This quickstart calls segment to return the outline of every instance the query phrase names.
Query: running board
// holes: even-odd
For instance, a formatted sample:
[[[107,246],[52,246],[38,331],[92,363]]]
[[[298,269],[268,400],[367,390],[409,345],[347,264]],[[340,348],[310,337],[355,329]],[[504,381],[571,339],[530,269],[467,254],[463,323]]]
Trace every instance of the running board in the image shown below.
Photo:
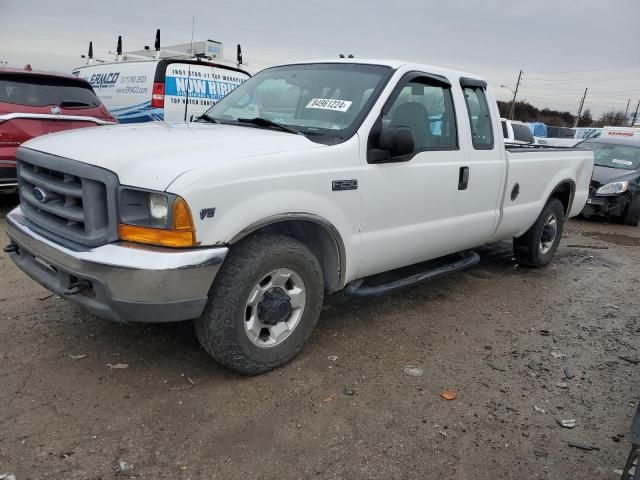
[[[432,261],[368,277],[351,282],[343,289],[346,295],[363,297],[381,295],[432,280],[443,275],[469,268],[478,264],[481,257],[475,252],[467,251]],[[424,267],[422,271],[414,273],[418,266]]]

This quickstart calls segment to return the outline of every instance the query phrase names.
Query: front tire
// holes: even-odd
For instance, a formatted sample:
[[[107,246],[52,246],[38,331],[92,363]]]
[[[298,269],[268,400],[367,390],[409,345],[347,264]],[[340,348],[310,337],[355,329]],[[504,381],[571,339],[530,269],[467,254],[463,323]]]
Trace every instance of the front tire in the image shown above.
[[[202,316],[195,321],[195,332],[202,346],[214,359],[231,370],[248,375],[260,374],[284,365],[299,353],[310,336],[320,315],[324,292],[323,274],[317,258],[304,244],[289,236],[260,234],[243,240],[232,248],[215,280],[210,291],[208,303]]]
[[[547,265],[552,259],[559,245],[562,236],[565,219],[563,204],[557,198],[551,198],[547,203],[540,215],[532,227],[522,236],[514,239],[514,253],[517,260],[520,264],[530,267],[539,267]]]

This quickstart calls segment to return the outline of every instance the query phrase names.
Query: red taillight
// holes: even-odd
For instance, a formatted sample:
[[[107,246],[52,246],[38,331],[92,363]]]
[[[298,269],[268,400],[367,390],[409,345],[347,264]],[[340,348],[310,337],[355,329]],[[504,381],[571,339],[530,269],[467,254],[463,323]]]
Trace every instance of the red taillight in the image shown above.
[[[156,108],[164,108],[164,102],[165,94],[164,96],[165,90],[163,82],[157,82],[153,84],[152,92],[151,107]]]

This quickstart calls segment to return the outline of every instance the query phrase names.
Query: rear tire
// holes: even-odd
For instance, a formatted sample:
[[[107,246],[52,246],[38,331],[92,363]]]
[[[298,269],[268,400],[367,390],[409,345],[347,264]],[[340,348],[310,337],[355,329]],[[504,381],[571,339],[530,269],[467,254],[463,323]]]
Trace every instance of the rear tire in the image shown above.
[[[299,353],[310,336],[320,315],[324,292],[323,274],[318,260],[304,244],[293,238],[281,235],[264,234],[245,239],[231,249],[211,288],[208,303],[202,316],[194,322],[197,337],[203,347],[213,358],[226,367],[241,374],[252,375],[260,374],[284,365]]]
[[[634,226],[638,226],[640,223],[640,192],[635,197],[629,204],[625,210],[622,220],[625,225]]]
[[[514,239],[514,254],[519,263],[525,266],[532,267],[539,267],[547,265],[552,259],[559,245],[562,236],[565,219],[563,204],[557,198],[551,198],[544,207],[540,215],[532,227],[522,236]]]

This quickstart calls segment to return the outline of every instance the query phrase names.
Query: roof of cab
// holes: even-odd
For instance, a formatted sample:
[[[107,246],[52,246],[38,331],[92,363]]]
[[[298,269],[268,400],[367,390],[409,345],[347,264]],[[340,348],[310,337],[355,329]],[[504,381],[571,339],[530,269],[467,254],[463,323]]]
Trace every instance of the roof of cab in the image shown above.
[[[485,80],[481,76],[466,72],[433,65],[423,64],[412,62],[398,60],[380,59],[352,58],[340,58],[336,59],[326,59],[303,61],[299,61],[283,64],[284,65],[308,64],[315,63],[334,63],[357,64],[380,65],[390,67],[395,70],[402,68],[409,70],[418,70],[440,75],[451,78],[460,78],[462,77],[480,80]]]

